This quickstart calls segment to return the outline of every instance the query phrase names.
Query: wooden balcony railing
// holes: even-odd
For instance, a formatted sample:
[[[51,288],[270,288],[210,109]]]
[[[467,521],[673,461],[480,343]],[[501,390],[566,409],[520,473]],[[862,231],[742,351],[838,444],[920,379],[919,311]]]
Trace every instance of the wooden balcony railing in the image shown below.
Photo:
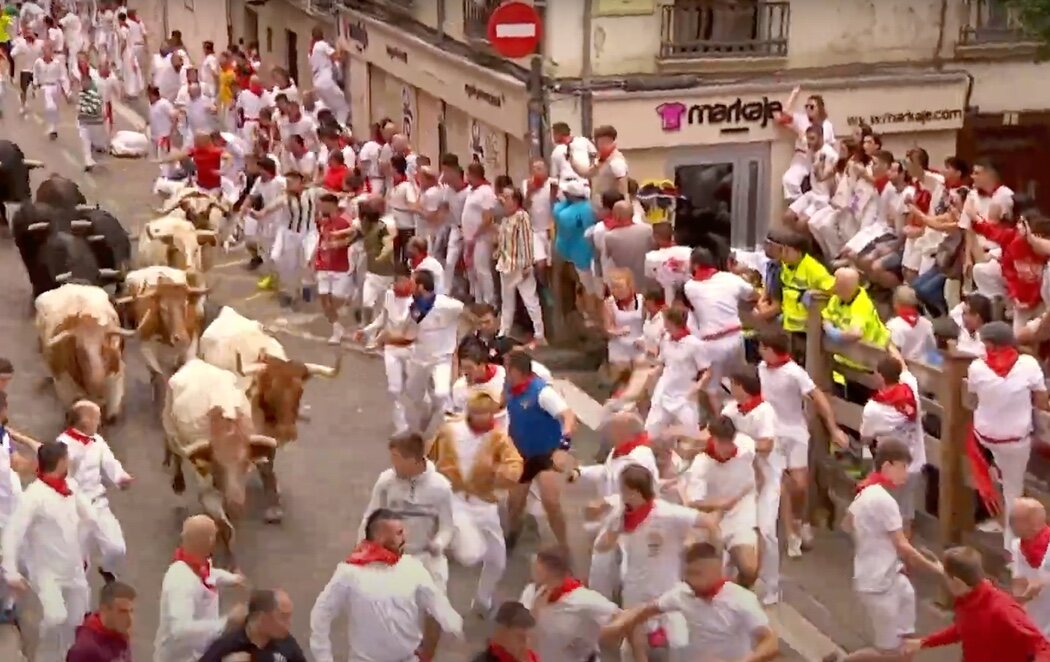
[[[967,0],[967,18],[961,27],[960,44],[966,46],[997,44],[1007,44],[1017,42],[1034,41],[1026,35],[1018,11],[1010,6],[1003,0]]]
[[[758,0],[676,0],[673,5],[663,6],[660,57],[666,59],[745,57],[781,57],[787,55],[790,26],[790,3],[786,1]]]
[[[477,40],[487,40],[489,18],[495,9],[501,4],[504,0],[463,0],[464,34],[468,39]]]

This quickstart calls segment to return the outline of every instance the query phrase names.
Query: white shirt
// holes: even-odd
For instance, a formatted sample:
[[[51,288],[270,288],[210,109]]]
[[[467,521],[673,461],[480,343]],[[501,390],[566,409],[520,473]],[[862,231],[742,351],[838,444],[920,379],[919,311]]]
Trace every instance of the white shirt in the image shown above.
[[[823,200],[829,200],[833,194],[836,181],[834,175],[828,176],[822,180],[817,178],[816,174],[827,175],[832,172],[839,159],[839,152],[831,143],[824,143],[818,151],[811,155],[811,193]]]
[[[1022,354],[1004,379],[989,368],[983,359],[973,360],[968,369],[968,385],[970,392],[977,396],[978,402],[973,416],[975,430],[986,438],[1001,440],[1015,439],[1026,440],[1033,428],[1033,409],[1031,393],[1047,391],[1046,383],[1038,361],[1035,357]]]
[[[241,91],[238,95],[235,105],[236,109],[242,112],[245,121],[258,121],[259,114],[262,109],[274,105],[271,98],[265,91],[261,96],[257,96],[248,89]]]
[[[266,182],[261,176],[256,179],[250,192],[251,195],[259,195],[263,202],[264,207],[267,207],[274,203],[280,196],[284,195],[286,187],[286,183],[283,177],[278,175]]]
[[[162,97],[150,105],[149,112],[149,127],[151,138],[155,141],[165,137],[171,137],[174,127],[175,108],[168,99]]]
[[[624,605],[632,605],[656,598],[673,587],[681,579],[681,553],[687,539],[704,516],[696,510],[657,499],[652,510],[642,523],[632,532],[622,531],[618,537],[623,556]],[[621,503],[611,514],[606,524],[616,530],[622,530],[624,509]]]
[[[281,157],[280,166],[284,174],[293,171],[301,173],[305,183],[309,184],[315,180],[317,172],[317,158],[314,152],[307,150],[301,156],[297,157],[289,150],[284,150]]]
[[[495,369],[493,376],[488,381],[477,383],[469,382],[465,376],[459,377],[453,385],[450,399],[451,413],[458,414],[464,413],[469,400],[475,393],[484,393],[492,397],[495,402],[500,403],[504,396],[506,374],[503,366],[493,364]],[[500,414],[505,417],[505,410]]]
[[[418,264],[413,267],[413,271],[421,270],[430,272],[434,276],[435,290],[436,294],[446,294],[443,281],[444,277],[444,269],[440,262],[434,256],[428,255]]]
[[[7,578],[21,577],[19,569],[24,565],[28,571],[30,581],[34,583],[43,575],[51,575],[61,584],[87,584],[83,565],[86,554],[81,545],[81,527],[97,527],[95,510],[79,491],[74,481],[68,481],[73,495],[63,496],[39,480],[35,480],[25,490],[2,533],[2,569]]]
[[[92,436],[90,442],[86,444],[64,432],[57,437],[57,441],[66,445],[69,450],[70,473],[80,487],[81,494],[91,502],[96,503],[106,495],[106,482],[115,485],[130,478],[129,474],[124,469],[120,461],[116,458],[107,442],[98,434]]]
[[[36,61],[41,58],[42,53],[43,41],[35,38],[32,43],[28,42],[24,37],[20,36],[14,39],[12,50],[12,57],[14,58],[16,70],[29,72],[33,70]]]
[[[852,519],[853,535],[855,545],[854,562],[854,588],[859,592],[881,593],[890,589],[903,567],[890,534],[903,530],[903,522],[898,503],[882,485],[872,485],[864,489],[855,497],[848,510]]]
[[[419,192],[419,201],[424,212],[429,215],[439,211],[445,202],[446,194],[444,189],[438,185],[434,185]],[[417,234],[428,236],[441,230],[444,226],[445,219],[443,214],[438,214],[436,222],[428,220],[421,214],[416,214],[415,229]]]
[[[552,204],[550,192],[552,182],[557,181],[549,177],[539,188],[532,193],[531,200],[528,209],[534,232],[538,234],[545,234],[552,225]],[[531,178],[523,181],[522,186],[522,194],[529,200]]]
[[[290,80],[288,87],[282,88],[275,85],[271,88],[271,95],[276,99],[277,96],[283,94],[289,101],[298,103],[301,99],[299,91],[295,82]]]
[[[11,456],[16,452],[10,435],[5,429],[0,436],[0,531],[6,526],[20,499],[23,489],[20,477],[13,469],[11,465]]]
[[[646,468],[656,480],[660,476],[654,453],[647,444],[633,449],[628,453],[619,457],[615,457],[615,451],[611,451],[603,464],[596,464],[580,467],[580,479],[596,487],[599,498],[606,498],[620,493],[620,476],[627,467],[635,464]]]
[[[215,116],[212,111],[213,107],[213,102],[202,94],[195,99],[187,98],[184,104],[184,110],[186,114],[186,120],[189,130],[194,133],[201,132],[211,132],[215,123]]]
[[[919,473],[926,463],[925,434],[922,425],[921,399],[916,378],[909,371],[903,371],[899,380],[911,390],[916,403],[916,412],[915,419],[911,420],[901,412],[889,405],[870,399],[863,407],[860,434],[863,438],[876,438],[880,436],[894,436],[907,443],[912,454],[912,461],[909,467],[909,473]]]
[[[186,83],[186,74],[187,68],[184,64],[177,72],[170,61],[166,61],[164,65],[155,73],[154,81],[159,90],[162,97],[170,100],[174,100],[181,86]]]
[[[357,155],[351,146],[347,145],[340,150],[343,156],[345,165],[352,171],[357,165]],[[318,164],[320,168],[327,168],[329,161],[330,148],[326,145],[322,143],[318,149]]]
[[[936,342],[933,331],[932,321],[928,317],[920,316],[914,327],[898,315],[886,322],[886,326],[890,333],[891,340],[906,360],[924,360],[928,351],[936,348]]]
[[[428,460],[424,472],[415,478],[408,480],[399,478],[393,469],[387,469],[381,472],[373,488],[370,500],[364,511],[358,533],[359,540],[365,540],[367,518],[374,511],[381,508],[390,509],[400,516],[405,526],[405,552],[412,554],[426,554],[430,546],[443,550],[449,545],[455,531],[452,518],[452,489],[449,480],[435,469],[433,463]]]
[[[741,277],[728,272],[717,272],[708,279],[701,281],[690,279],[684,286],[685,295],[696,312],[700,326],[699,330],[701,337],[720,334],[734,328],[740,329],[739,305],[740,301],[752,295],[754,291],[753,287]]]
[[[315,43],[309,54],[309,61],[314,85],[317,86],[324,83],[329,83],[333,81],[333,63],[331,57],[335,53],[335,49],[325,41],[322,40]]]
[[[759,453],[756,447],[755,453],[757,459],[756,464],[762,472],[768,486],[771,482],[778,479],[783,464],[782,456],[777,453],[775,440],[777,423],[775,411],[770,403],[764,401],[745,414],[741,413],[738,401],[732,400],[723,407],[722,414],[729,417],[734,423],[738,431],[755,441],[766,439],[774,440],[773,449],[768,453]]]
[[[665,328],[663,311],[658,311],[655,315],[647,316],[643,322],[642,335],[643,342],[646,353],[653,356],[657,356],[659,352],[661,342],[665,334]]]
[[[599,641],[602,627],[606,626],[621,610],[618,606],[596,591],[585,587],[579,587],[561,596],[558,600],[535,611],[537,623],[531,634],[532,647],[540,660],[582,661],[599,652]],[[537,586],[530,583],[525,588],[521,597],[521,604],[532,610],[537,598]]]
[[[452,227],[460,228],[462,224],[462,220],[467,198],[471,191],[470,187],[467,186],[458,191],[450,186],[444,186],[445,197],[445,201],[449,208],[449,221]]]
[[[598,168],[592,179],[592,192],[598,194],[618,189],[618,180],[628,176],[628,165],[625,157],[619,150],[615,150],[605,161],[598,163]]]
[[[224,570],[212,567],[207,579],[203,581],[185,562],[177,561],[169,565],[162,582],[158,627],[154,644],[154,662],[182,662],[199,658],[211,643],[224,632],[227,622],[225,617],[220,616],[217,587],[236,583],[236,576]]]
[[[650,251],[646,253],[644,261],[644,273],[646,277],[655,281],[664,289],[665,297],[665,303],[669,303],[676,288],[690,280],[689,269],[692,250],[689,246],[671,246]]]
[[[746,659],[753,648],[757,631],[770,627],[768,618],[755,593],[728,581],[710,601],[699,598],[688,584],[681,582],[659,597],[656,604],[662,613],[675,612],[681,613],[685,618],[688,630],[688,659],[692,662],[712,662]]]
[[[404,334],[409,323],[409,311],[412,300],[412,296],[398,297],[391,288],[384,293],[383,307],[379,315],[363,330],[366,335],[370,335],[378,331],[382,326],[382,330],[400,335]],[[384,352],[391,352],[404,353],[405,348],[389,345],[384,348]]]
[[[415,217],[414,206],[418,201],[418,190],[414,182],[406,179],[393,187],[388,194],[387,199],[388,208],[393,217],[398,230],[415,230]]]
[[[217,92],[219,67],[218,58],[214,52],[205,56],[200,69],[200,80],[202,85],[208,93],[213,95]]]
[[[499,202],[491,185],[484,184],[477,187],[468,187],[469,191],[464,202],[461,221],[463,238],[467,241],[472,241],[478,238],[478,233],[483,223],[484,213],[493,211]],[[486,234],[491,236],[493,234],[490,229]]]
[[[381,161],[381,154],[382,146],[374,140],[370,140],[362,146],[359,155],[359,160],[364,171],[363,173],[367,178],[378,179],[382,178],[382,174],[380,165]]]
[[[582,165],[589,164],[598,151],[595,145],[587,138],[580,136],[573,136],[568,144],[558,144],[553,148],[551,156],[550,173],[562,186],[569,181],[582,179],[572,167],[571,161],[575,160]]]
[[[67,68],[60,62],[56,58],[47,63],[42,57],[37,59],[33,66],[34,80],[35,84],[39,86],[58,85],[62,86],[63,90],[67,90],[69,86]]]
[[[422,639],[422,612],[426,612],[438,622],[443,630],[458,637],[462,636],[462,618],[453,608],[444,592],[436,586],[428,571],[416,558],[404,554],[394,566],[376,563],[363,566],[341,563],[315,602],[310,615],[310,649],[315,662],[335,662],[330,636],[332,623],[341,612],[347,611],[351,658],[354,662],[387,662],[413,659]]]
[[[997,206],[1001,212],[1000,219],[1012,216],[1013,210],[1014,192],[1006,186],[1000,186],[989,196],[982,196],[976,188],[972,189],[965,200],[959,223],[960,227],[971,229],[974,220],[980,220],[987,221],[992,206]]]
[[[1019,539],[1014,539],[1011,543],[1011,574],[1014,579],[1025,579],[1031,582],[1045,582],[1050,575],[1050,552],[1044,555],[1042,563],[1037,567],[1031,566],[1021,552]],[[1046,637],[1050,631],[1050,590],[1045,587],[1034,598],[1023,605],[1035,624]]]
[[[47,29],[47,38],[56,54],[64,52],[65,48],[65,35],[60,27],[53,27]]]
[[[698,373],[711,365],[702,340],[690,334],[677,341],[668,335],[661,341],[659,361],[663,364],[663,370],[654,388],[653,400],[657,400],[678,402],[686,400],[698,379]]]
[[[795,146],[795,150],[805,153],[808,149],[805,133],[813,123],[805,112],[797,112],[792,114],[793,125],[797,130],[797,136]],[[836,140],[833,126],[830,119],[825,119],[822,124],[824,143],[829,144],[833,144]]]
[[[417,331],[415,341],[412,345],[413,360],[425,363],[450,360],[457,346],[459,322],[464,306],[462,302],[438,293],[432,309],[415,327]]]
[[[690,502],[733,499],[744,493],[748,495],[738,501],[734,507],[723,515],[720,525],[727,536],[733,532],[757,528],[757,506],[755,474],[754,470],[756,453],[754,440],[739,431],[733,439],[738,452],[733,457],[721,463],[705,453],[698,455],[688,470],[686,478],[686,495]]]
[[[817,387],[803,367],[792,361],[777,368],[769,368],[764,361],[759,364],[759,374],[764,399],[773,407],[778,424],[778,438],[802,441],[810,437],[803,407],[803,397],[810,395]]]
[[[307,147],[311,149],[315,149],[319,143],[317,132],[317,126],[314,120],[308,115],[302,113],[298,120],[291,121],[283,115],[279,118],[277,123],[279,132],[282,139],[286,139],[290,136],[295,135],[302,137]]]
[[[142,24],[129,18],[127,22],[128,36],[128,41],[131,46],[140,46],[145,44],[145,30]]]

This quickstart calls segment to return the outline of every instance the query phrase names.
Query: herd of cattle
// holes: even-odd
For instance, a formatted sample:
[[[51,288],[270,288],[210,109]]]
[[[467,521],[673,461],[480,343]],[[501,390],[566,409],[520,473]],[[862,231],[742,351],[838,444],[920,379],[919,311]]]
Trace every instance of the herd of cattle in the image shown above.
[[[108,424],[120,417],[125,389],[125,342],[136,338],[156,392],[163,390],[161,419],[165,440],[164,465],[172,471],[172,487],[178,494],[186,490],[182,461],[190,463],[198,480],[200,502],[205,512],[215,519],[232,560],[232,521],[245,505],[247,480],[253,468],[258,468],[263,487],[266,522],[279,522],[283,517],[274,465],[278,447],[297,438],[301,396],[306,382],[313,376],[334,377],[341,368],[338,356],[334,368],[290,359],[279,341],[257,323],[224,306],[216,315],[208,315],[206,273],[214,262],[214,252],[231,225],[226,204],[189,187],[175,193],[141,231],[133,256],[131,235],[112,214],[88,204],[75,182],[53,174],[43,181],[30,199],[29,172],[41,165],[26,159],[15,144],[0,140],[0,201],[20,204],[9,225],[32,286],[39,347],[63,407],[85,397],[101,405]]]

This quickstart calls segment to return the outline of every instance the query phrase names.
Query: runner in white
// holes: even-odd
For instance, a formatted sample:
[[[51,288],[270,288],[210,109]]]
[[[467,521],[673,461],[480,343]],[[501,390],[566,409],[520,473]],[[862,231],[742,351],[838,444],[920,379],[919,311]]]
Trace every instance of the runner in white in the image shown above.
[[[314,89],[325,106],[331,110],[338,122],[343,123],[347,120],[349,109],[345,94],[336,81],[335,66],[342,52],[332,47],[324,38],[324,29],[317,25],[312,32],[313,41],[310,48],[309,57]]]

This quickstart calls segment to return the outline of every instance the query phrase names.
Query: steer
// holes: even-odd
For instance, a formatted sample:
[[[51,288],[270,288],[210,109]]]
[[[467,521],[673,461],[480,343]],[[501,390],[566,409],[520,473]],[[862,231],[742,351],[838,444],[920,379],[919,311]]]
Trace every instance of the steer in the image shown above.
[[[233,525],[230,516],[237,517],[243,512],[246,500],[246,482],[253,465],[266,466],[278,443],[271,437],[255,434],[250,405],[244,392],[237,386],[237,375],[194,358],[186,363],[169,379],[162,419],[165,438],[165,466],[171,466],[174,461],[172,488],[180,495],[186,488],[181,461],[186,460],[192,464],[198,479],[200,502],[205,512],[214,519],[219,527],[221,538],[232,556]]]
[[[125,279],[127,296],[117,300],[117,305],[130,305],[129,319],[136,325],[144,359],[154,378],[169,375],[188,360],[196,357],[199,338],[203,327],[203,298],[208,289],[189,286],[185,272],[171,267],[152,266],[130,272]],[[169,371],[162,369],[158,356],[162,349],[172,350],[175,355]]]
[[[300,403],[306,381],[312,376],[335,377],[339,372],[342,358],[338,356],[335,367],[289,360],[283,347],[277,339],[269,335],[258,322],[245,318],[229,307],[224,307],[217,318],[210,324],[201,336],[200,357],[211,364],[238,374],[238,383],[251,402],[253,418],[258,429],[275,438],[281,445],[298,438],[297,422],[300,417]],[[283,516],[272,462],[260,467],[260,473],[269,502],[265,517],[268,522],[278,522]]]
[[[68,284],[42,294],[36,300],[36,323],[40,348],[51,373],[59,400],[67,408],[80,399],[90,399],[102,408],[108,422],[119,416],[124,395],[125,366],[123,356],[123,337],[133,335],[135,331],[121,329],[116,311],[106,291],[97,286],[74,284]]]
[[[208,245],[214,246],[217,242],[217,235],[213,231],[196,229],[191,222],[178,216],[170,215],[147,222],[139,238],[137,260],[139,267],[154,266],[167,266],[193,272],[191,280],[196,278],[203,272],[202,247]]]

